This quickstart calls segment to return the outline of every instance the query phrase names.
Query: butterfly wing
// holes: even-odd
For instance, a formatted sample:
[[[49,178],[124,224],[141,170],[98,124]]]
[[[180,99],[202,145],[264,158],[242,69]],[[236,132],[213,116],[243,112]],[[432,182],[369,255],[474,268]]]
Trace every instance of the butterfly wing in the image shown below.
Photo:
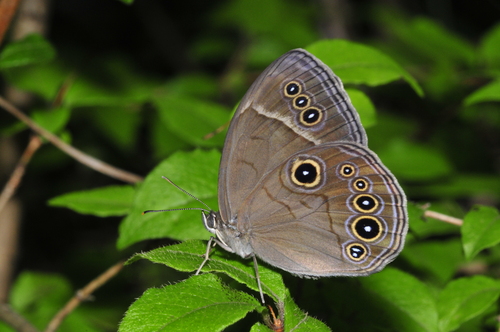
[[[253,84],[241,102],[230,124],[223,151],[219,179],[219,201],[220,213],[223,220],[231,221],[235,213],[253,190],[258,186],[259,180],[289,157],[294,152],[326,142],[339,141],[354,142],[366,146],[367,140],[365,132],[339,78],[324,64],[305,50],[298,49],[288,52],[270,65]]]
[[[315,147],[305,149],[293,155],[262,179],[238,211],[238,228],[248,239],[256,255],[270,264],[295,274],[309,276],[365,275],[378,271],[395,258],[402,249],[407,228],[406,198],[397,181],[371,150],[357,143],[325,143]]]

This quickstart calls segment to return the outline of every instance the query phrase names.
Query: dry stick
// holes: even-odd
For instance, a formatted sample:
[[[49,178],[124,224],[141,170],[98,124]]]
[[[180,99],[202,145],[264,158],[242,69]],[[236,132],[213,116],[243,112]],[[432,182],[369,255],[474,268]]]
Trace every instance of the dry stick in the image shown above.
[[[62,322],[64,318],[74,310],[81,302],[85,300],[98,288],[104,284],[113,277],[122,269],[124,265],[124,261],[121,261],[111,267],[102,274],[88,284],[82,289],[76,292],[75,296],[54,316],[48,325],[44,332],[54,332],[59,326]]]
[[[27,147],[24,152],[14,170],[10,178],[6,184],[0,196],[0,212],[2,211],[5,205],[10,199],[14,194],[21,180],[24,175],[26,167],[29,162],[36,151],[38,150],[42,143],[41,139],[37,136],[32,136],[29,142]]]
[[[72,157],[81,163],[93,169],[116,179],[131,183],[136,183],[141,181],[144,179],[137,175],[117,168],[99,160],[84,153],[59,139],[59,138],[38,125],[31,119],[2,97],[0,97],[0,106],[2,107],[17,118],[26,124],[37,133],[49,141],[58,148]]]
[[[452,224],[460,227],[461,226],[463,225],[463,220],[450,216],[440,213],[433,211],[427,210],[425,211],[424,212],[424,217],[434,218],[435,219]]]
[[[27,321],[23,317],[13,310],[9,305],[0,302],[0,319],[8,324],[12,327],[19,332],[40,332]]]

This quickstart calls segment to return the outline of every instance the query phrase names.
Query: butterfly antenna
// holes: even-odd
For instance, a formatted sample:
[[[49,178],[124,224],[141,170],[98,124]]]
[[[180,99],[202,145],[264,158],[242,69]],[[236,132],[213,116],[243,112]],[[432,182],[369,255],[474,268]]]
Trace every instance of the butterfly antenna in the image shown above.
[[[143,211],[143,215],[147,213],[154,212],[163,212],[176,211],[193,210],[198,210],[207,212],[211,211],[203,208],[175,208],[177,209],[173,209],[155,210],[149,210]]]
[[[176,209],[156,210],[148,210],[143,212],[143,215],[150,212],[166,212],[170,211],[189,210],[199,210],[207,212],[211,211],[211,208],[205,203],[193,195],[177,185],[171,180],[168,178],[164,176],[162,176],[162,178],[169,182],[172,185],[180,191],[186,194],[197,201],[204,205],[207,209],[201,208],[180,208]]]
[[[168,178],[164,176],[162,176],[162,178],[169,182],[172,185],[179,190],[202,204],[210,211],[212,210],[209,206],[199,199],[184,189],[180,187],[174,183]]]

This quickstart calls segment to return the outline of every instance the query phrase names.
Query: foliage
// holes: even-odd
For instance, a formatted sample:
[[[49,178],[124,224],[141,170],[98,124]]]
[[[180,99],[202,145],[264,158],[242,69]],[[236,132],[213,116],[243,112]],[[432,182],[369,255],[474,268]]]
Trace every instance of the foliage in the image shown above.
[[[409,16],[379,7],[371,19],[385,30],[386,37],[360,43],[337,39],[322,40],[312,27],[315,10],[305,2],[263,1],[240,0],[227,2],[209,14],[212,21],[203,37],[191,44],[189,52],[199,64],[218,69],[217,74],[198,70],[166,77],[135,68],[123,55],[106,55],[94,61],[92,71],[76,70],[56,45],[36,34],[6,45],[0,53],[0,69],[7,83],[36,95],[39,101],[29,115],[43,127],[68,141],[90,141],[85,145],[97,158],[118,162],[125,156],[136,162],[130,169],[149,171],[144,181],[133,186],[112,184],[57,188],[48,203],[52,207],[64,207],[81,214],[100,217],[123,216],[116,241],[119,250],[134,245],[134,252],[126,268],[131,268],[145,260],[183,272],[174,279],[150,277],[153,285],[131,304],[119,326],[119,331],[207,331],[234,330],[271,331],[261,322],[268,309],[260,304],[253,264],[215,246],[201,275],[193,275],[203,259],[209,234],[204,228],[198,211],[181,210],[141,215],[144,210],[206,208],[161,178],[165,176],[215,210],[217,206],[217,172],[227,124],[234,106],[255,77],[270,62],[291,48],[304,47],[322,59],[343,81],[367,131],[370,146],[398,178],[409,198],[410,230],[403,253],[390,267],[370,277],[303,280],[259,263],[259,273],[265,293],[285,319],[285,331],[363,331],[384,330],[407,331],[471,331],[496,328],[500,290],[500,215],[497,208],[500,197],[498,162],[500,115],[500,25],[491,28],[476,46],[430,18]],[[11,306],[41,330],[71,295],[71,285],[63,276],[24,271],[18,275],[10,297]],[[59,331],[101,331],[117,329],[103,324],[103,320],[117,321],[117,314],[88,304],[69,315]],[[223,31],[237,31],[245,41],[238,52],[246,54],[224,73],[213,63],[226,62],[233,48]],[[462,228],[424,217],[423,205],[430,202],[432,210],[464,219]],[[48,150],[35,166],[57,172],[69,160]],[[145,251],[137,250],[140,241],[166,238],[182,242]],[[17,123],[1,126],[2,135],[14,135],[27,127]],[[82,122],[99,138],[77,130]],[[65,89],[56,108],[50,105],[61,93],[61,86]],[[0,332],[12,330],[0,323]],[[140,147],[148,151],[137,157]],[[133,7],[132,0],[120,0]],[[219,132],[207,140],[204,135]]]

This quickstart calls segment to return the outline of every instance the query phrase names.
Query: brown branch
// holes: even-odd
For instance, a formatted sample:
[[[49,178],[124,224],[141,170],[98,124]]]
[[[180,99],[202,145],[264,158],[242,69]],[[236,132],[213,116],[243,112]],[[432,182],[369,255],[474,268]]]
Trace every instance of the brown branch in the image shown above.
[[[17,250],[19,223],[20,225],[20,212],[21,208],[17,202],[11,200],[17,189],[25,172],[26,167],[33,155],[41,145],[41,139],[37,136],[33,135],[30,140],[29,143],[0,195],[0,212],[2,217],[0,219],[0,301],[6,301],[13,269],[13,263],[15,259]]]
[[[17,8],[21,0],[0,0],[0,45],[3,40],[6,32],[8,29],[13,18]]]
[[[20,315],[16,312],[8,305],[4,303],[0,303],[0,320],[5,322],[19,332],[38,332],[38,330],[27,321]]]
[[[82,289],[76,292],[75,296],[54,316],[48,325],[44,332],[54,332],[59,326],[67,315],[71,313],[81,302],[89,298],[92,293],[98,288],[100,287],[113,277],[122,269],[124,265],[124,261],[121,261],[111,267],[102,274],[88,284]]]
[[[461,219],[450,216],[440,213],[434,211],[426,210],[424,212],[424,217],[427,217],[435,219],[452,224],[459,227],[463,225],[463,220]]]
[[[11,284],[13,273],[15,269],[15,263],[18,250],[20,223],[21,225],[21,205],[19,201],[14,199],[8,202],[1,214],[0,221],[0,303],[7,302],[11,288]]]
[[[26,167],[29,162],[36,151],[38,150],[42,143],[41,139],[37,136],[32,136],[29,142],[27,147],[24,152],[14,170],[10,178],[6,184],[0,196],[0,213],[5,205],[10,199],[14,194],[21,180],[24,175]]]
[[[17,118],[26,124],[34,131],[49,141],[58,148],[72,157],[81,163],[97,171],[119,180],[130,183],[135,183],[143,181],[143,178],[137,175],[115,167],[84,153],[59,139],[59,138],[37,124],[13,105],[0,96],[0,106],[2,107]]]

